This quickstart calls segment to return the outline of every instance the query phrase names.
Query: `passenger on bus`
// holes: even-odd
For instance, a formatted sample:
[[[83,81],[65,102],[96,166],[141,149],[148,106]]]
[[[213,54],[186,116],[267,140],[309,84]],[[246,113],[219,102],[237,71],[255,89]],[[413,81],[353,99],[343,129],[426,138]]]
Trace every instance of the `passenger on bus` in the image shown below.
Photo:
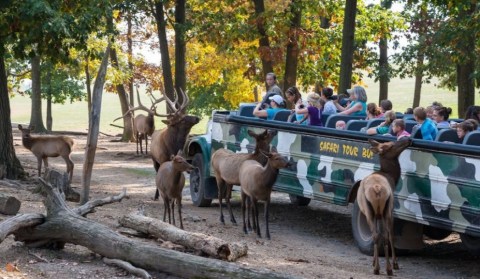
[[[392,102],[390,100],[386,99],[385,99],[380,102],[380,106],[381,116],[383,116],[383,114],[387,111],[392,110],[393,106]]]
[[[361,116],[366,116],[367,101],[367,97],[366,92],[364,88],[360,86],[354,86],[352,89],[348,89],[347,92],[349,93],[351,102],[347,107],[343,107],[338,103],[338,99],[334,101],[336,107],[340,114],[352,115]]]
[[[469,132],[477,130],[478,126],[478,122],[476,120],[472,119],[468,119],[456,125],[456,129],[458,138],[462,140],[464,139],[464,138]]]
[[[414,109],[414,117],[417,122],[420,126],[419,128],[421,131],[422,139],[427,140],[434,140],[438,131],[437,128],[434,123],[430,118],[427,118],[427,114],[425,108],[421,107],[418,107]],[[414,134],[412,131],[412,135]]]
[[[449,128],[450,126],[450,124],[448,120],[451,113],[452,113],[452,109],[449,107],[438,107],[434,108],[432,117],[435,122],[436,122],[437,128]]]
[[[413,108],[407,108],[404,113],[405,114],[413,114]]]
[[[270,103],[270,107],[269,107],[265,109],[262,108],[262,103],[258,103],[253,112],[253,115],[259,117],[266,117],[268,121],[269,120],[273,120],[275,113],[281,110],[284,110],[284,107],[285,103],[283,99],[280,95],[274,95],[270,97],[269,96]]]
[[[469,119],[473,119],[477,121],[478,122],[480,122],[480,106],[475,106],[473,105],[468,107],[464,118],[465,120]]]
[[[383,135],[388,133],[390,128],[390,126],[395,119],[396,119],[396,115],[394,111],[390,110],[385,113],[385,121],[379,124],[378,126],[367,129],[366,133],[370,135],[374,135],[376,134]]]
[[[346,130],[346,124],[344,120],[338,120],[335,124],[335,128],[338,130]]]
[[[381,117],[382,116],[383,116],[382,112],[381,112],[379,107],[375,104],[377,103],[368,103],[367,108],[367,116],[365,120],[369,120]]]
[[[292,109],[292,114],[289,118],[289,122],[293,122],[297,121],[300,122],[304,117],[304,115],[295,113],[295,108],[297,105],[302,108],[307,106],[307,103],[302,100],[302,96],[297,87],[294,86],[289,88],[285,91],[285,95],[288,101],[292,103],[294,107],[294,109]],[[307,124],[306,122],[303,123]]]
[[[322,113],[322,105],[320,96],[316,93],[309,93],[307,96],[308,106],[305,108],[300,108],[300,106],[295,107],[295,112],[298,114],[302,114],[305,116],[302,120],[302,121],[296,123],[302,123],[308,119],[308,124],[314,126],[323,126],[322,119],[321,121]]]
[[[435,101],[432,104],[432,105],[426,107],[426,112],[427,118],[434,120],[433,117],[433,113],[435,109],[439,107],[443,107],[444,106],[440,103]]]
[[[405,130],[405,123],[403,119],[395,119],[392,123],[392,131],[393,135],[397,137],[397,141],[398,140],[404,137],[410,137],[410,133],[409,132]]]
[[[267,73],[266,76],[267,91],[261,103],[266,105],[270,105],[270,101],[269,97],[276,95],[282,96],[282,91],[278,85],[277,84],[277,79],[275,74],[273,73]]]
[[[324,87],[322,90],[321,94],[321,98],[325,101],[325,104],[323,110],[323,114],[333,114],[337,113],[337,109],[334,102],[333,97],[332,99],[333,93],[333,89],[329,87]]]

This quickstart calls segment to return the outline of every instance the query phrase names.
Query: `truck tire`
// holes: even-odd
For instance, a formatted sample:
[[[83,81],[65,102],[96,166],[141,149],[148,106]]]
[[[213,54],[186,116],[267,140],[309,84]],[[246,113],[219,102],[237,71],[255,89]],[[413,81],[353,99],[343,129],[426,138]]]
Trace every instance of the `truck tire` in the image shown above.
[[[190,173],[190,192],[193,205],[200,207],[207,207],[211,205],[212,199],[206,199],[204,194],[205,192],[205,187],[204,166],[204,162],[202,153],[196,153],[193,158],[192,165],[197,168]]]
[[[361,252],[366,255],[373,256],[374,245],[371,231],[367,222],[366,218],[360,209],[356,199],[353,206],[351,221],[352,225],[352,231],[355,243]],[[379,250],[383,252],[383,248]]]
[[[289,196],[291,204],[299,206],[305,206],[309,205],[309,204],[311,200],[312,199],[301,196],[290,194],[289,195]]]
[[[473,255],[474,256],[479,256],[480,254],[480,238],[461,233],[460,236],[462,242],[464,246],[468,249],[469,253]]]

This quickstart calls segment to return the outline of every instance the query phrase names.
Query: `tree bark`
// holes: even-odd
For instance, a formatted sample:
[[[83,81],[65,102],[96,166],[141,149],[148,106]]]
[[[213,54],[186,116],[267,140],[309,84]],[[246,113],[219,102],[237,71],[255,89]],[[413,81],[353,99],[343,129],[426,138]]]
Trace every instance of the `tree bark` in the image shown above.
[[[85,71],[86,79],[87,100],[88,111],[89,118],[91,113],[92,100],[91,83],[91,79],[89,69],[89,57],[87,53],[85,60],[86,59]],[[89,119],[89,123],[90,122],[90,118]]]
[[[12,231],[17,241],[22,241],[26,244],[47,241],[66,242],[84,246],[94,252],[111,259],[117,259],[128,262],[137,267],[169,273],[178,276],[189,278],[195,277],[200,278],[291,278],[291,276],[285,276],[266,269],[250,269],[231,263],[187,254],[162,248],[146,243],[125,237],[103,225],[78,215],[68,207],[58,191],[45,182],[45,190],[48,194],[44,202],[47,212],[45,222],[36,226],[14,230],[5,226],[5,221],[0,224],[0,231]]]
[[[213,257],[230,261],[234,261],[240,257],[245,256],[247,253],[248,248],[246,244],[231,243],[226,242],[218,238],[198,233],[194,233],[179,229],[174,226],[156,219],[147,217],[139,214],[134,213],[123,217],[119,222],[122,226],[134,229],[141,232],[146,233],[155,237],[170,241],[176,244],[179,244],[188,248],[203,252]]]
[[[19,200],[12,196],[7,196],[3,194],[0,193],[0,212],[1,214],[10,215],[15,215],[19,211],[21,203]]]
[[[119,99],[121,106],[121,115],[124,115],[123,120],[123,132],[122,136],[121,141],[128,142],[136,142],[133,134],[133,114],[129,113],[129,114],[125,115],[127,111],[129,110],[128,98],[127,93],[123,85],[124,84],[116,84],[115,86]],[[118,71],[120,71],[117,54],[115,48],[110,48],[110,57],[112,66]]]
[[[186,0],[175,0],[175,24],[174,28],[175,30],[175,88],[178,93],[182,90],[185,92],[186,90],[186,44],[185,38],[186,30],[186,15],[185,17],[186,9]],[[183,98],[182,94],[177,94],[179,99],[179,103],[183,103]]]
[[[33,214],[31,213],[29,214],[20,214],[5,220],[0,223],[0,243],[9,235],[13,233],[22,228],[29,228],[41,224],[45,221],[45,216],[41,214],[37,213]]]
[[[132,36],[133,38],[132,31],[132,15],[131,11],[129,11],[127,17],[127,33],[128,63],[128,67],[130,71],[131,75],[128,82],[129,94],[129,103],[132,107],[136,106],[134,104],[134,75],[133,54],[133,43]]]
[[[286,50],[286,59],[284,81],[283,91],[285,91],[290,87],[296,85],[297,71],[299,49],[298,44],[298,32],[301,26],[301,15],[302,11],[301,9],[301,5],[299,5],[298,0],[293,0],[290,4],[290,9],[292,12],[293,16],[291,20],[289,33],[289,37]]]
[[[105,51],[95,82],[93,92],[92,107],[90,116],[89,129],[86,147],[85,150],[85,161],[83,167],[82,179],[83,195],[81,201],[82,204],[86,203],[89,199],[89,194],[90,184],[96,149],[98,140],[102,96],[108,62],[108,58],[110,50],[110,42]]]
[[[343,28],[342,35],[341,65],[340,72],[340,77],[339,84],[338,93],[343,94],[347,89],[351,87],[352,68],[353,62],[354,42],[355,26],[355,22],[357,6],[357,0],[347,0],[346,2]]]
[[[34,126],[33,132],[38,133],[45,133],[46,129],[43,123],[42,109],[41,86],[41,79],[40,60],[40,56],[36,56],[31,59],[32,75],[32,86],[31,101],[32,99],[31,111],[30,126]]]
[[[388,43],[387,39],[383,38],[381,38],[379,44],[380,55],[379,60],[379,99],[378,103],[379,105],[382,100],[388,99],[388,91],[389,75],[388,52]]]
[[[417,58],[417,62],[415,74],[415,82],[414,93],[413,104],[412,108],[417,108],[420,104],[421,92],[423,76],[423,69],[424,57],[423,53],[419,53]]]
[[[262,64],[263,75],[262,79],[264,79],[267,73],[273,72],[273,57],[270,46],[269,42],[269,38],[266,32],[265,21],[266,21],[264,16],[265,10],[264,0],[254,0],[256,20],[257,29],[260,35],[259,42],[259,47],[258,51]]]
[[[156,20],[157,26],[157,31],[159,39],[161,59],[162,71],[164,84],[164,88],[166,96],[172,100],[176,99],[175,98],[174,93],[174,87],[171,66],[170,58],[168,49],[168,45],[166,27],[166,22],[164,12],[164,8],[163,1],[155,1],[155,7],[153,13]],[[169,106],[166,104],[167,111],[172,112]]]
[[[16,156],[13,144],[13,138],[11,120],[11,114],[8,89],[7,84],[7,72],[5,68],[4,56],[0,54],[0,161],[5,170],[4,177],[10,179],[16,179],[25,177],[25,172],[20,162]],[[2,44],[1,40],[0,44]]]

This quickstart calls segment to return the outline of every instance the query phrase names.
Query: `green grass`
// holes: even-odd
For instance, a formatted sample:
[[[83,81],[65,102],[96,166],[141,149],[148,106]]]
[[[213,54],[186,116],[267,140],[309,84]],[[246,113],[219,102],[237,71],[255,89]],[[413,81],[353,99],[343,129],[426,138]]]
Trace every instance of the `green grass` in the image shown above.
[[[59,104],[53,104],[53,130],[63,130],[87,132],[88,126],[87,104],[85,100],[82,102],[68,103],[63,105]],[[100,132],[113,135],[122,134],[122,129],[114,127],[109,124],[113,123],[122,126],[122,120],[112,121],[121,115],[121,110],[119,100],[117,94],[103,92]],[[393,79],[389,85],[389,98],[392,102],[394,111],[404,112],[406,108],[411,107],[413,102],[414,82],[413,78],[407,79]],[[425,107],[435,101],[441,102],[445,106],[451,107],[453,111],[452,118],[458,118],[457,107],[457,93],[435,87],[434,82],[430,84],[423,84],[420,105]],[[11,118],[13,123],[28,123],[30,119],[31,101],[29,97],[23,97],[18,95],[10,99],[11,111]],[[379,88],[379,84],[374,82],[373,79],[366,78],[365,82],[368,98],[368,102],[378,102]],[[204,133],[206,129],[206,124],[210,115],[202,116],[202,121],[193,127],[191,133],[196,134]],[[160,118],[156,117],[156,130],[165,127]],[[146,105],[151,104],[147,96],[143,94],[142,103]],[[42,101],[44,119],[46,116],[46,101]],[[164,113],[165,105],[161,104],[159,113]],[[474,103],[479,104],[478,100]]]
[[[154,177],[156,173],[155,172],[153,168],[147,168],[149,169],[143,168],[121,168],[129,173],[140,177],[150,177],[153,175]]]

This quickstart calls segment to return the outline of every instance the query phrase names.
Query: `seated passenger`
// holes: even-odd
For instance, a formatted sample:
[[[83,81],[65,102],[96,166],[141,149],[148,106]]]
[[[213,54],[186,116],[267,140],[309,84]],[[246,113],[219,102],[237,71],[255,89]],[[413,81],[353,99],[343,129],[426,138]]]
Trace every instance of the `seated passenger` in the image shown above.
[[[336,107],[340,114],[352,115],[359,116],[366,116],[367,101],[367,97],[366,92],[364,88],[360,86],[354,86],[353,89],[348,89],[347,91],[350,95],[350,103],[347,107],[343,107],[338,103],[338,99],[334,101]]]
[[[419,128],[421,131],[422,139],[427,140],[434,140],[438,131],[433,121],[429,118],[427,118],[427,113],[424,107],[418,107],[414,109],[414,117],[417,122],[420,126]],[[412,135],[414,134],[412,131]]]
[[[302,108],[302,105],[304,108],[307,104],[302,99],[301,93],[299,91],[297,87],[294,86],[289,88],[285,91],[285,95],[288,101],[292,103],[295,108],[297,105]],[[295,114],[295,109],[293,109],[292,112],[293,113],[290,118],[288,122],[293,122],[297,121],[299,122],[304,118],[304,114]]]
[[[473,106],[473,105],[468,107],[464,117],[465,120],[469,119],[473,119],[477,121],[478,122],[480,122],[480,106]]]
[[[253,115],[259,117],[266,117],[268,121],[269,120],[273,120],[274,117],[277,111],[284,110],[284,102],[283,98],[279,95],[274,95],[270,97],[269,96],[270,103],[270,107],[265,109],[262,108],[262,103],[258,103],[253,112]]]
[[[308,107],[304,108],[300,108],[300,106],[296,106],[295,111],[298,114],[303,114],[304,118],[299,122],[295,122],[300,124],[308,119],[308,124],[314,126],[323,126],[323,124],[321,120],[322,114],[321,100],[320,96],[316,93],[309,93],[307,96]]]
[[[378,106],[374,103],[369,103],[367,106],[367,116],[365,120],[369,120],[381,117],[383,115]]]
[[[463,141],[464,138],[469,132],[477,130],[478,126],[478,122],[476,120],[472,119],[468,119],[456,125],[457,137]]]
[[[435,101],[432,104],[432,105],[426,107],[425,109],[427,117],[433,120],[433,113],[436,108],[442,107],[444,106],[440,103]]]
[[[451,113],[452,113],[452,109],[449,107],[435,107],[433,111],[432,119],[436,122],[437,128],[449,128],[450,124],[448,120]]]
[[[381,116],[383,116],[386,111],[392,110],[393,106],[391,101],[387,99],[385,99],[380,102],[380,106]]]
[[[413,114],[413,108],[407,108],[404,113],[405,114]]]
[[[346,125],[345,121],[342,120],[338,120],[335,124],[335,128],[338,130],[344,130],[346,129]]]
[[[389,130],[390,126],[395,119],[396,119],[396,115],[394,111],[392,110],[390,110],[385,113],[385,121],[381,123],[376,127],[369,128],[366,132],[368,133],[366,134],[373,135],[378,134],[380,135],[387,134]]]
[[[404,137],[410,137],[410,133],[409,132],[405,130],[405,123],[403,119],[395,119],[392,123],[392,129],[393,135],[397,137],[397,141],[398,140]]]
[[[335,105],[332,97],[333,95],[333,89],[329,87],[324,87],[326,88],[323,88],[321,93],[321,97],[325,102],[325,103],[322,114],[333,114],[337,113],[337,109]]]

